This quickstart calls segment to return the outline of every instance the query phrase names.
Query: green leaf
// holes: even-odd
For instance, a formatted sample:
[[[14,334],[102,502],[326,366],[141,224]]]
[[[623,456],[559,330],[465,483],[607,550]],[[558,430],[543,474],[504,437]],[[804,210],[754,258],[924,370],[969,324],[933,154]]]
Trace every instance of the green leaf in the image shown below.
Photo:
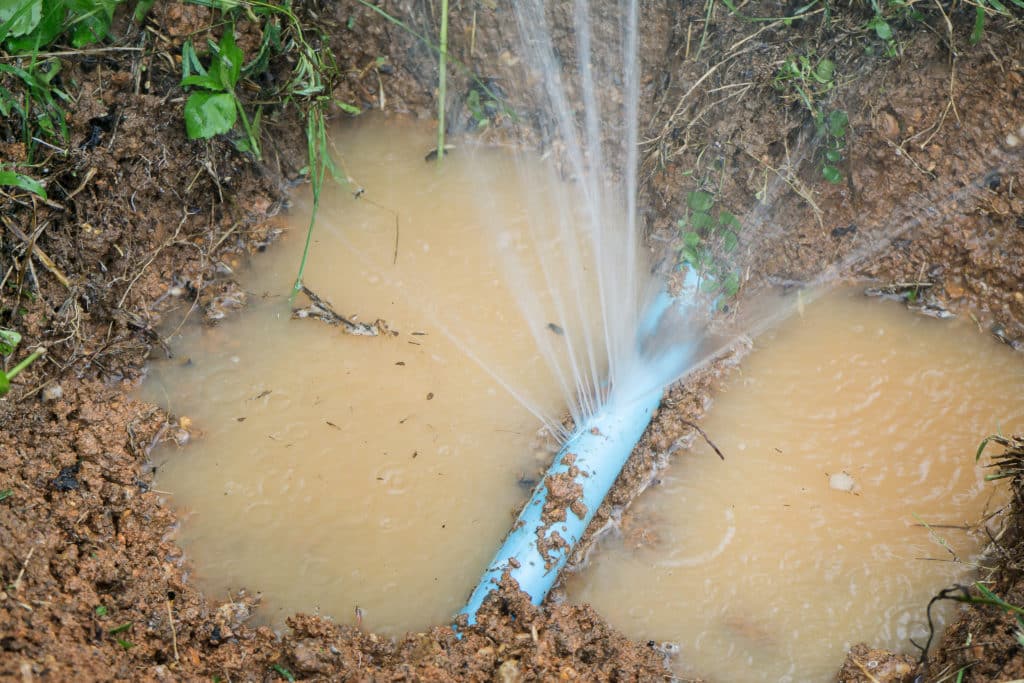
[[[21,341],[22,338],[20,334],[14,330],[0,329],[0,355],[8,355],[12,353]]]
[[[718,281],[711,278],[706,278],[701,282],[700,289],[702,292],[712,294],[718,292],[722,285]]]
[[[703,230],[709,227],[713,224],[713,220],[710,214],[699,211],[695,211],[690,218],[690,225],[696,230]]]
[[[688,232],[683,235],[683,242],[685,246],[695,250],[699,245],[701,241],[701,237],[698,233],[694,232]]]
[[[64,29],[64,22],[67,12],[64,0],[43,0],[42,7],[42,16],[37,26],[27,35],[16,38],[12,37],[7,40],[6,45],[7,49],[13,53],[36,51],[48,45],[61,34]],[[0,41],[3,41],[4,31],[0,27]],[[0,0],[1,6],[4,0]]]
[[[155,0],[139,0],[133,14],[133,21],[140,24],[144,21],[150,10],[155,2]]]
[[[723,247],[726,252],[731,252],[735,250],[738,245],[738,237],[736,233],[729,229],[725,234],[723,238]]]
[[[44,186],[38,181],[28,176],[11,171],[0,171],[0,186],[13,186],[35,194],[46,199],[47,195]]]
[[[738,274],[734,273],[730,273],[725,279],[722,286],[723,292],[726,296],[731,297],[735,295],[738,292],[740,283]]]
[[[968,41],[972,44],[977,44],[981,39],[984,31],[985,19],[985,14],[983,6],[980,4],[976,6],[976,13],[975,22]]]
[[[108,613],[108,608],[102,605],[100,605],[95,608],[95,615],[98,617],[106,616]]]
[[[233,93],[217,93],[195,92],[189,96],[184,111],[187,132],[190,139],[209,138],[219,134],[227,133],[234,127],[237,116],[236,102]]]
[[[833,110],[828,117],[828,131],[831,136],[837,138],[843,138],[846,134],[846,128],[849,122],[848,114],[843,110]]]
[[[118,634],[127,631],[132,626],[132,622],[127,622],[119,626],[108,630],[109,635],[113,635]]]
[[[10,381],[7,375],[0,369],[0,396],[4,396],[9,392],[10,388]]]
[[[186,41],[182,47],[182,86],[187,85],[186,81],[191,78],[193,72],[201,76],[207,76],[207,71],[200,61],[193,45],[191,41]]]
[[[841,153],[835,149],[830,149],[826,151],[825,156],[826,159],[829,163],[834,164],[841,162],[842,157]]]
[[[295,682],[295,677],[289,670],[278,664],[274,664],[272,667],[273,670],[280,675],[290,682],[293,683]]]
[[[699,258],[697,250],[694,248],[685,246],[681,248],[680,253],[681,260],[695,267],[698,265]]]
[[[13,496],[13,489],[6,489],[1,491],[0,492],[0,501],[2,501]]]
[[[119,638],[115,638],[115,641],[126,651],[130,649],[136,645],[128,641]]]
[[[101,41],[108,35],[113,17],[113,12],[119,2],[118,0],[63,0],[71,11],[71,19],[73,27],[72,36],[72,45],[77,48]]]
[[[42,18],[42,0],[0,0],[0,33],[5,37],[16,37],[25,35],[34,30]]]
[[[842,179],[842,175],[838,168],[830,165],[824,165],[822,168],[822,174],[825,179],[832,184],[836,184],[840,183]]]
[[[814,77],[819,83],[826,84],[831,82],[834,74],[835,66],[834,61],[827,59],[823,59],[818,64],[814,72]]]
[[[731,212],[725,211],[721,211],[719,214],[719,223],[724,227],[730,228],[738,231],[742,226],[739,220]]]
[[[240,77],[244,56],[242,50],[236,46],[234,35],[234,27],[232,23],[225,27],[217,50],[220,61],[220,80],[225,92],[233,91]]]
[[[699,212],[708,213],[714,204],[714,197],[710,193],[702,191],[693,191],[688,193],[687,202],[689,207],[692,211]]]
[[[892,39],[893,35],[892,29],[886,20],[880,16],[876,16],[868,22],[868,28],[874,30],[878,38],[887,41]]]
[[[359,115],[363,112],[359,108],[353,105],[340,100],[335,100],[335,104],[343,111],[351,115]]]

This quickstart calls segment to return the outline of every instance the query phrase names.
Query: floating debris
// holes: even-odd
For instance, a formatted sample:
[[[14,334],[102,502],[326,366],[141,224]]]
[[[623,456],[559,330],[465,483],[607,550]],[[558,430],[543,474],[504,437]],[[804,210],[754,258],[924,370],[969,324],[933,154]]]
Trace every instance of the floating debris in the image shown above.
[[[312,318],[319,319],[331,325],[340,326],[345,333],[357,336],[378,336],[393,333],[384,320],[378,319],[369,324],[350,320],[338,314],[327,301],[322,299],[306,286],[302,286],[301,291],[311,300],[311,305],[304,308],[293,309],[292,317],[297,319]]]

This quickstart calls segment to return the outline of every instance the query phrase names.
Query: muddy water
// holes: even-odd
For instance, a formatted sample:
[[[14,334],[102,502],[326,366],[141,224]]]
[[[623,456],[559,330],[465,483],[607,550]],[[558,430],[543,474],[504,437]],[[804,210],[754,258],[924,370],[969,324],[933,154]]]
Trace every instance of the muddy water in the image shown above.
[[[434,132],[412,123],[369,121],[340,131],[334,141],[347,171],[366,192],[357,199],[350,188],[332,189],[324,198],[305,283],[342,313],[368,323],[381,317],[397,335],[354,337],[314,320],[290,320],[287,300],[304,238],[309,199],[299,199],[282,244],[263,254],[243,281],[253,303],[245,314],[213,327],[187,326],[173,345],[178,358],[154,364],[146,395],[191,418],[196,434],[186,448],[166,448],[153,455],[159,467],[158,486],[185,516],[179,538],[195,568],[194,577],[214,595],[239,587],[262,591],[267,614],[277,623],[293,611],[319,611],[347,623],[360,607],[365,627],[393,633],[444,622],[461,606],[512,520],[511,509],[524,500],[538,471],[537,417],[508,395],[503,382],[540,414],[558,415],[566,405],[558,385],[541,361],[492,247],[523,248],[517,230],[529,223],[522,197],[530,192],[530,210],[543,215],[543,186],[558,187],[544,166],[492,150],[458,151],[441,166],[423,162]],[[497,234],[485,223],[495,210],[512,230]],[[572,333],[567,324],[552,316],[551,339]],[[536,185],[523,187],[516,164],[523,164]],[[484,371],[465,355],[470,349],[499,379]],[[492,188],[483,204],[478,193],[482,184]],[[544,278],[529,269],[523,277]]]
[[[830,681],[850,645],[860,641],[914,653],[908,639],[925,640],[925,605],[934,592],[967,574],[984,535],[955,528],[978,523],[999,500],[973,461],[979,438],[994,431],[1012,432],[1024,426],[1024,364],[1019,356],[967,324],[916,317],[892,302],[877,302],[848,291],[830,294],[757,339],[754,351],[720,391],[702,426],[727,456],[723,463],[702,443],[679,455],[658,486],[643,495],[623,520],[622,533],[604,541],[595,552],[592,566],[569,581],[570,599],[591,602],[614,624],[635,638],[675,641],[681,647],[675,666],[682,672],[715,681]]]

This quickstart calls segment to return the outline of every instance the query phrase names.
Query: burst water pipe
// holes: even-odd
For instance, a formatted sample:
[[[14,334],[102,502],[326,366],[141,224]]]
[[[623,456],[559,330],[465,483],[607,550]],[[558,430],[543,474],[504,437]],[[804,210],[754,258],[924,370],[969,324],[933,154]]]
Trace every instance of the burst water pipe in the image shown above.
[[[477,613],[487,596],[496,589],[506,571],[530,597],[532,603],[539,605],[547,595],[575,547],[645,431],[661,401],[663,389],[694,356],[696,344],[690,341],[674,346],[656,359],[640,359],[623,382],[614,387],[605,403],[570,436],[533,492],[501,546],[459,614],[467,614],[469,624],[475,623]],[[685,307],[693,296],[682,296],[678,301],[662,291],[647,308],[638,327],[636,341],[638,350],[646,338],[655,332],[663,316],[673,305]],[[545,518],[544,509],[549,500],[549,482],[559,481],[564,487],[566,476],[578,486],[580,493],[571,506],[559,500],[559,521]],[[696,292],[695,284],[688,273],[683,292]]]

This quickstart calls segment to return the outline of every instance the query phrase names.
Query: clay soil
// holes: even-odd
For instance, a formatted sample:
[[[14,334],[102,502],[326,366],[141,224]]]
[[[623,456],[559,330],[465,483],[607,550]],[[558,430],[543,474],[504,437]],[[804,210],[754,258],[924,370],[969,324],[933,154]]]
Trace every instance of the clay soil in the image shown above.
[[[665,647],[627,640],[589,607],[561,604],[556,594],[539,610],[507,585],[459,640],[448,625],[394,640],[316,616],[295,615],[282,634],[250,624],[259,602],[252,594],[205,596],[188,580],[189,567],[174,539],[176,520],[152,485],[147,453],[159,441],[183,437],[188,425],[126,393],[141,380],[147,355],[167,353],[158,325],[169,310],[188,313],[191,324],[212,324],[244,306],[245,294],[232,281],[239,268],[258,267],[302,162],[303,134],[294,109],[267,112],[265,164],[235,150],[229,140],[189,141],[182,123],[183,94],[176,58],[186,37],[201,40],[217,23],[208,9],[171,0],[157,4],[142,27],[118,17],[114,43],[133,51],[72,52],[62,57],[61,83],[74,95],[68,107],[69,142],[38,166],[47,183],[49,202],[5,187],[0,212],[0,327],[18,329],[27,341],[10,363],[43,344],[49,353],[19,377],[0,405],[0,678],[7,680],[669,680]],[[938,3],[924,19],[895,23],[900,55],[883,58],[884,44],[863,28],[870,14],[855,8],[787,23],[749,22],[717,9],[703,45],[704,3],[652,3],[643,18],[643,215],[651,244],[671,244],[683,197],[713,174],[723,206],[747,221],[756,217],[768,239],[749,258],[745,292],[772,282],[792,288],[834,264],[831,273],[907,296],[906,282],[923,283],[910,303],[926,312],[947,311],[972,318],[1004,344],[1024,342],[1024,37],[1019,26],[990,19],[980,44],[969,43],[974,7]],[[361,108],[429,117],[436,72],[407,34],[355,2],[307,3],[305,18],[328,34],[345,75],[334,95]],[[1024,656],[1012,616],[995,607],[965,610],[922,660],[856,647],[837,676],[842,681],[944,680],[963,670],[963,681],[1010,680],[1024,676]],[[659,413],[589,531],[630,524],[629,503],[684,449],[719,377],[743,355],[734,351],[668,392]],[[831,55],[841,76],[828,105],[850,113],[840,184],[824,183],[810,115],[772,84],[786,55],[813,50]],[[528,111],[530,103],[507,73],[508,12],[481,4],[476,11],[454,9],[452,53],[501,82],[511,104]],[[1005,514],[1005,528],[983,562],[991,589],[1013,604],[1024,605],[1024,510],[1017,495]],[[467,123],[466,80],[454,77],[449,125],[455,130]],[[434,25],[429,4],[384,4],[427,30]],[[0,155],[6,163],[25,159],[17,132],[4,127]],[[743,5],[745,16],[783,16],[786,7]],[[252,47],[252,27],[240,26],[240,45]],[[524,117],[543,140],[543,118]],[[576,552],[575,564],[585,563],[589,541]],[[290,65],[271,64],[271,79]]]

